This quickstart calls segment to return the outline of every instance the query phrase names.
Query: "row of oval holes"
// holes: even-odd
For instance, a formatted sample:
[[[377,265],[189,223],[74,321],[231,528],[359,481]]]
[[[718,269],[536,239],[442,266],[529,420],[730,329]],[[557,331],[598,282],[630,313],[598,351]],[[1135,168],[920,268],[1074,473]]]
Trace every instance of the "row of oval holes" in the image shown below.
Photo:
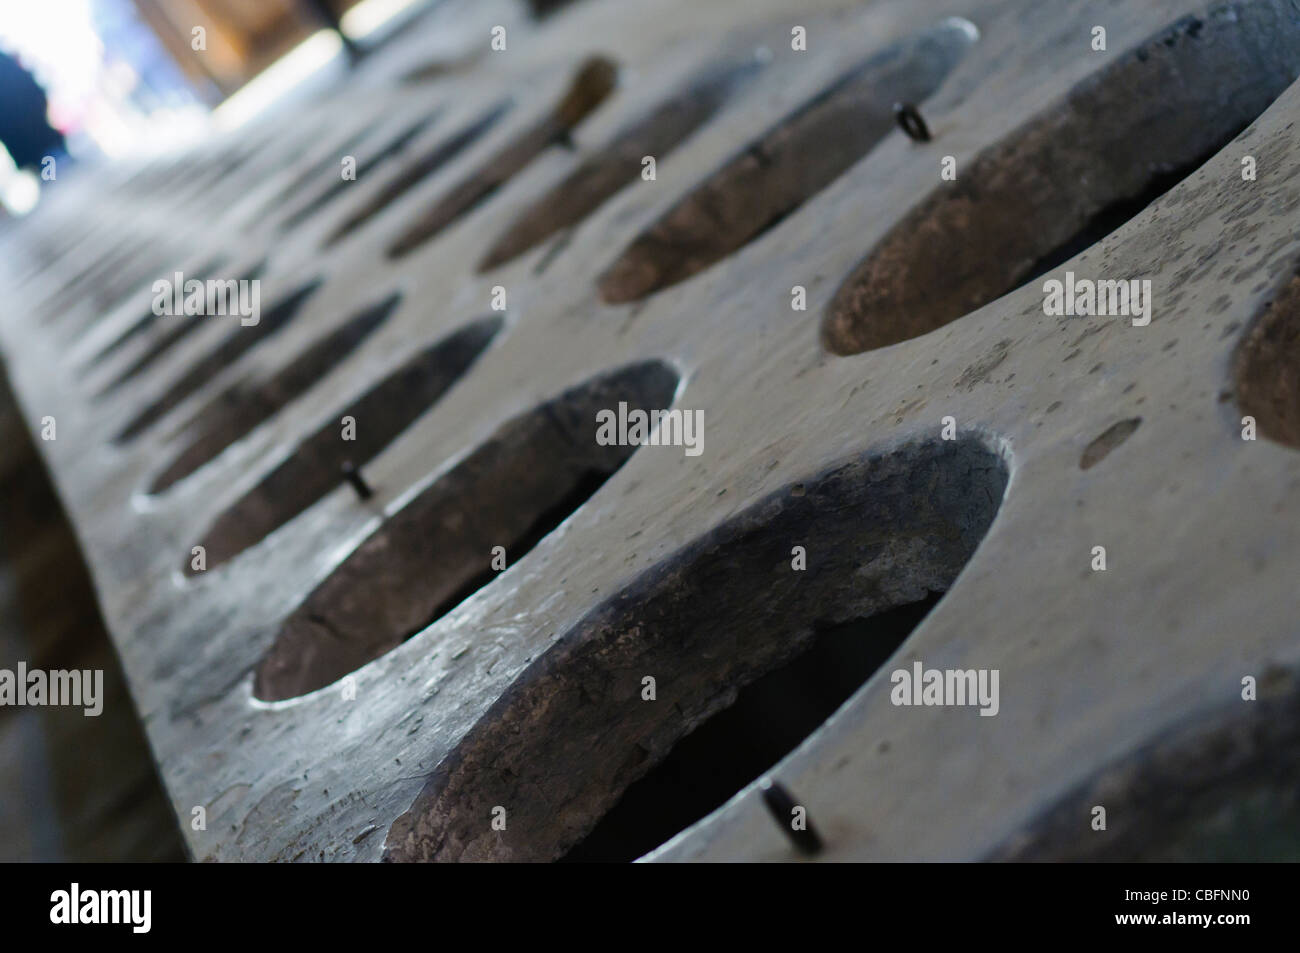
[[[835,295],[822,330],[827,348],[844,355],[891,344],[938,328],[1067,260],[1130,218],[1232,139],[1296,77],[1296,66],[1277,59],[1287,44],[1263,43],[1259,5],[1212,23],[1181,21],[1073,92],[1050,138],[1029,127],[977,159],[959,183],[925,199],[888,234]],[[627,459],[626,448],[595,448],[585,434],[562,430],[558,420],[592,420],[595,410],[622,400],[651,410],[670,406],[678,383],[674,371],[657,361],[610,372],[509,423],[368,540],[288,618],[256,676],[256,695],[266,699],[288,698],[328,684],[429,626],[493,576],[473,569],[491,543],[507,539],[513,562],[579,506]],[[605,301],[628,302],[682,281],[752,242],[841,175],[887,133],[894,100],[922,101],[937,88],[973,38],[969,27],[950,21],[873,57],[738,154],[634,241],[599,281]],[[375,456],[463,374],[501,328],[499,318],[475,322],[412,359],[342,412],[365,422],[348,451],[340,449],[334,416],[241,501],[219,518],[204,538],[211,567],[252,545],[333,489],[344,453],[357,465]],[[747,60],[698,76],[688,91],[621,132],[609,153],[588,162],[520,219],[483,259],[483,269],[505,263],[580,222],[637,175],[640,154],[665,154],[699,128],[761,67]],[[708,810],[786,752],[866,679],[932,605],[941,584],[914,607],[877,606],[870,639],[854,621],[854,646],[871,645],[849,679],[779,744],[738,760],[735,738],[706,754],[710,764],[734,763],[740,773],[702,772],[726,780],[678,813],[664,812],[662,779],[641,782],[574,857],[634,856]],[[299,395],[378,328],[399,303],[393,296],[354,317],[268,381],[236,384],[201,411],[186,428],[198,434],[150,486],[159,492],[188,475]],[[612,66],[597,60],[585,66],[561,105],[425,214],[389,251],[403,255],[482,202],[545,147],[566,135],[612,89]],[[1238,400],[1266,435],[1300,447],[1293,393],[1300,286],[1293,282],[1244,339],[1236,361]],[[127,427],[120,440],[139,434],[257,343],[285,327],[315,286],[306,286],[285,299],[256,328],[240,330]],[[331,243],[359,226],[486,131],[505,109],[499,105],[420,160],[331,236]],[[1134,103],[1124,97],[1170,68],[1185,77],[1157,101]],[[1090,467],[1137,426],[1126,420],[1090,445],[1081,463]],[[538,855],[554,856],[574,842],[572,831],[543,836]],[[170,345],[165,335],[119,382],[142,369]],[[628,826],[617,821],[638,803],[655,805]],[[1022,173],[1042,166],[1054,171],[1028,189]],[[1216,69],[1215,57],[1231,57],[1248,75]],[[289,217],[298,222],[332,196],[332,190]],[[844,666],[843,645],[833,637],[827,659]],[[367,600],[356,607],[347,592],[365,583]],[[710,733],[702,728],[683,752],[705,745]],[[476,513],[475,523],[448,530],[464,513]],[[1125,103],[1099,128],[1107,103]],[[399,136],[398,150],[419,132],[418,125]],[[1233,104],[1200,112],[1202,102]],[[548,453],[557,441],[571,453]]]

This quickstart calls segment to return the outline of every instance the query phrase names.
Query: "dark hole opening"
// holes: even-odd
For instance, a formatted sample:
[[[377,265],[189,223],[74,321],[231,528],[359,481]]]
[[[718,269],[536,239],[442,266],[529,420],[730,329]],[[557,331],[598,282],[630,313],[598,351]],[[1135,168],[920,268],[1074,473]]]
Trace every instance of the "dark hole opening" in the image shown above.
[[[485,114],[457,132],[412,163],[388,183],[372,200],[352,215],[332,232],[325,242],[326,247],[330,247],[364,225],[468,148],[490,130],[509,108],[509,103],[499,103]]]
[[[743,148],[631,243],[598,280],[600,295],[607,304],[629,303],[691,278],[764,236],[851,168],[897,127],[891,105],[897,101],[924,101],[934,94],[974,41],[975,28],[964,21],[954,21],[895,43],[858,65]]]
[[[735,702],[679,741],[656,768],[629,787],[617,803],[582,841],[561,858],[560,862],[630,862],[650,852],[721,805],[776,764],[822,724],[884,664],[939,600],[940,594],[932,594],[925,599],[842,624],[820,627],[808,650],[741,689]]]
[[[147,369],[190,335],[206,326],[202,316],[174,315],[167,316],[172,326],[157,331],[152,343],[127,366],[113,377],[95,396],[102,397],[110,394]],[[266,259],[235,280],[252,281],[259,278],[266,266]],[[107,358],[119,345],[125,344],[126,340],[121,339],[94,359],[92,366]],[[191,276],[206,275],[206,271],[200,271]],[[153,326],[155,321],[150,321],[148,326]]]
[[[641,174],[643,156],[654,156],[661,162],[719,111],[738,88],[755,75],[762,65],[756,58],[712,67],[689,83],[687,89],[670,97],[647,115],[621,128],[603,150],[586,161],[541,200],[525,212],[495,244],[478,266],[480,273],[503,264],[538,246],[558,232],[576,226]]]
[[[1191,161],[1154,176],[1140,194],[1117,201],[1107,206],[1086,222],[1081,229],[1063,243],[1037,261],[1017,287],[1028,285],[1082,253],[1137,216],[1210,160],[1249,127],[1249,123],[1242,123]]]
[[[424,630],[503,572],[492,565],[497,546],[506,549],[507,571],[584,504],[635,451],[636,443],[605,445],[592,441],[593,415],[614,396],[642,410],[670,405],[678,383],[678,375],[660,361],[627,367],[579,385],[499,427],[491,437],[416,495],[341,562],[285,620],[254,679],[254,696],[265,701],[283,699],[319,689],[389,651]]]
[[[335,149],[324,152],[319,159],[309,163],[306,168],[296,174],[289,184],[278,190],[273,197],[258,206],[256,210],[242,225],[246,229],[272,215],[316,180],[324,178],[340,166],[342,156],[354,153],[379,126],[380,120],[373,119],[349,136]]]
[[[173,409],[258,345],[284,330],[300,312],[303,305],[321,284],[319,278],[300,287],[281,299],[253,325],[243,326],[239,317],[234,318],[236,326],[224,342],[195,363],[183,377],[175,383],[157,400],[136,416],[113,440],[118,444],[126,443],[154,425]],[[208,317],[188,317],[189,322],[213,320]]]
[[[346,460],[358,468],[365,465],[440,399],[474,363],[504,325],[501,317],[479,320],[439,340],[396,369],[355,400],[336,410],[279,465],[210,526],[203,539],[209,570],[242,552],[297,516],[339,485],[341,468]],[[357,424],[355,439],[346,442],[340,438],[341,419],[351,416]],[[182,567],[186,575],[193,575],[188,558]]]
[[[145,312],[111,342],[102,348],[88,361],[82,367],[83,371],[95,366],[107,359],[125,345],[155,325],[159,317],[152,309]],[[222,266],[221,258],[214,258],[192,273],[200,275],[205,275]]]
[[[846,459],[763,497],[613,592],[570,628],[547,644],[452,751],[443,755],[408,812],[394,822],[385,840],[384,858],[394,862],[475,860],[550,861],[563,856],[599,825],[623,794],[762,677],[803,654],[822,632],[853,619],[879,619],[884,612],[949,591],[995,518],[1008,482],[1004,456],[977,437],[955,441],[929,441]],[[799,726],[797,733],[729,779],[726,788],[624,851],[628,857],[654,846],[764,772],[834,708],[834,703]],[[377,602],[373,588],[355,586],[355,576],[347,582],[358,595],[358,624],[372,630]],[[818,559],[803,572],[790,562],[792,540],[817,540]],[[500,804],[513,804],[508,831],[493,830],[481,820]],[[657,678],[657,701],[640,700],[647,673]],[[851,694],[874,667],[869,661],[840,697]],[[859,692],[877,691],[885,673]],[[835,717],[860,717],[855,708]]]
[[[341,196],[350,187],[361,181],[389,158],[400,154],[431,125],[438,116],[434,113],[406,127],[402,132],[379,149],[357,163],[354,178],[344,179],[340,172],[340,157],[334,158],[328,167],[335,177],[328,187],[287,217],[278,228],[281,234],[288,232],[312,217]]]
[[[237,441],[301,396],[342,362],[388,319],[401,300],[401,294],[394,294],[363,310],[342,326],[311,345],[298,357],[265,380],[239,382],[216,397],[194,416],[181,430],[189,438],[184,448],[149,486],[148,493],[158,493],[195,472]]]
[[[849,355],[896,344],[936,330],[1056,269],[1129,221],[1232,143],[1300,74],[1296,43],[1300,26],[1293,4],[1265,0],[1218,6],[1206,19],[1182,18],[1072,88],[1058,107],[1039,115],[981,155],[955,182],[937,189],[891,228],[840,286],[822,322],[822,342],[831,353]]]
[[[539,155],[553,145],[571,143],[571,133],[613,93],[618,69],[612,61],[598,56],[587,60],[577,72],[564,96],[546,116],[518,135],[491,157],[483,167],[460,182],[421,214],[387,250],[388,257],[399,258],[405,256],[490,200],[507,183]]]
[[[505,549],[511,562],[517,561],[529,552],[546,536],[555,529],[596,493],[615,471],[591,469],[586,471],[577,478],[572,487],[562,498],[539,515],[531,526],[518,538],[506,545]],[[501,573],[488,567],[479,572],[440,603],[424,622],[407,633],[403,641],[416,635],[450,612],[480,589],[492,582]]]

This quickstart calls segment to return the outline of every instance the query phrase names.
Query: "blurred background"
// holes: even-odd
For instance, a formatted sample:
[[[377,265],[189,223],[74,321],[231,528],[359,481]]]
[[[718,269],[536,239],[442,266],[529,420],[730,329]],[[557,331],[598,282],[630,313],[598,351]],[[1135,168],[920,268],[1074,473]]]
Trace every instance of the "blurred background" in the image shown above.
[[[45,156],[81,162],[162,153],[189,144],[212,128],[231,129],[255,117],[263,109],[341,69],[439,0],[43,0],[39,3],[0,3],[0,216],[27,214],[57,179],[42,174]]]

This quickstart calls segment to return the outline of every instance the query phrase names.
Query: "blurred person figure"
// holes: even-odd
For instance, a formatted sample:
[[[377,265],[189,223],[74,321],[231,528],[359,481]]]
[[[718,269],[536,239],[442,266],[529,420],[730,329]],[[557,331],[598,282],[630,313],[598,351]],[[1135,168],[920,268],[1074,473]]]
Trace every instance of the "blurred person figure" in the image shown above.
[[[65,153],[66,145],[63,135],[51,126],[47,117],[48,102],[44,91],[32,75],[16,58],[5,51],[0,49],[0,138],[19,169],[38,167],[45,156]]]

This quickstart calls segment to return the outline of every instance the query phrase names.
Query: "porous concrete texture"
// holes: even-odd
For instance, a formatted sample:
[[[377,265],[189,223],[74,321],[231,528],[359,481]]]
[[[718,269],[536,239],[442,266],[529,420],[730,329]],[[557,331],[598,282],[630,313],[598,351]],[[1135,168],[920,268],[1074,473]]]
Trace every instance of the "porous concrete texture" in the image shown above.
[[[546,860],[561,856],[684,734],[729,703],[743,684],[792,656],[817,630],[947,592],[891,658],[771,773],[812,817],[828,860],[1300,856],[1296,792],[1300,453],[1268,435],[1294,433],[1294,305],[1280,298],[1300,260],[1300,8],[1289,0],[745,2],[585,0],[536,21],[520,3],[441,3],[363,65],[351,84],[179,157],[82,173],[3,240],[3,351],[30,428],[53,416],[58,438],[39,442],[76,529],[178,818],[206,808],[206,830],[183,830],[194,858],[206,860]],[[691,132],[668,135],[651,182],[639,176],[538,243],[506,236],[554,194],[583,164],[619,152],[621,136],[730,63],[741,73]],[[657,860],[803,860],[750,786],[649,856]],[[146,319],[157,278],[245,274],[261,264],[262,324],[227,317]],[[704,412],[702,453],[649,445],[624,458],[596,445],[593,409],[618,403]],[[209,461],[152,494],[215,398],[274,379],[268,412]],[[890,671],[924,667],[999,671],[999,711],[892,704]],[[1045,314],[1043,280],[1149,279],[1151,317]],[[396,308],[354,347],[284,393],[285,369],[320,340],[395,294]],[[346,415],[394,434],[359,462],[328,440],[311,445],[325,488],[281,468],[313,434],[340,431]],[[195,573],[190,554],[234,505],[254,506],[273,531]],[[451,377],[409,400],[402,384],[363,400],[394,371],[451,339],[471,348],[412,375]],[[461,602],[463,589],[577,489],[569,518]],[[884,123],[898,98],[915,100],[932,140],[917,143]],[[1245,440],[1237,392],[1258,394],[1259,440]],[[106,385],[170,334],[176,340],[116,388]],[[336,471],[357,461],[373,495],[363,500]],[[1237,350],[1261,315],[1280,325],[1249,352]],[[359,179],[337,188],[343,156],[356,156]],[[643,677],[657,678],[658,700],[642,701]],[[1152,207],[1140,202],[1190,168]],[[296,310],[275,305],[306,288]]]

